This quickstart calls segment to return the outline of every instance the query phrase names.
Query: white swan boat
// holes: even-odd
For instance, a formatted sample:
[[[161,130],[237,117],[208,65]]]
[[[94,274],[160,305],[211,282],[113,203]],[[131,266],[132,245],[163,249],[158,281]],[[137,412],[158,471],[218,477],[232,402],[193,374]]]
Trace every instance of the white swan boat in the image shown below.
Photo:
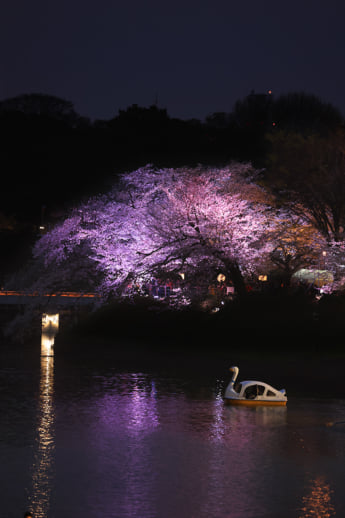
[[[279,406],[286,405],[287,401],[287,398],[285,389],[278,390],[266,383],[253,380],[238,382],[236,381],[239,373],[239,367],[234,366],[229,368],[232,373],[232,378],[225,391],[224,397],[225,403],[233,405],[256,406],[264,405]]]

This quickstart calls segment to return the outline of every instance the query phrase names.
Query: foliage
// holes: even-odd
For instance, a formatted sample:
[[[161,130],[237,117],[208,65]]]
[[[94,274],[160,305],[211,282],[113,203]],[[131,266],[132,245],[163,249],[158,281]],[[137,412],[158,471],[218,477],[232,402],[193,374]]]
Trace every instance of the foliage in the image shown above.
[[[281,130],[306,134],[314,134],[316,133],[324,135],[340,126],[342,122],[342,116],[338,109],[329,103],[323,101],[315,95],[302,92],[291,92],[280,96],[273,102],[272,113],[273,120],[279,129]]]
[[[297,214],[301,214],[309,219],[310,223],[329,241],[342,241],[344,237],[345,223],[345,135],[341,132],[325,137],[321,137],[316,135],[304,137],[298,134],[289,134],[281,132],[269,137],[272,145],[272,152],[270,156],[268,169],[264,176],[266,183],[280,198],[283,203],[288,205]]]
[[[104,295],[122,292],[129,283],[142,285],[153,276],[185,274],[187,279],[198,272],[197,283],[209,282],[209,272],[222,271],[240,294],[244,292],[243,274],[254,270],[262,257],[272,249],[272,245],[262,237],[275,225],[274,213],[262,201],[261,189],[252,184],[256,172],[247,164],[234,163],[223,169],[167,169],[157,170],[149,166],[123,175],[120,183],[109,194],[93,198],[73,211],[72,215],[50,232],[41,238],[34,249],[36,259],[43,261],[49,285],[50,271],[67,273],[69,265],[78,261],[78,257],[87,257],[87,272],[92,272],[95,279],[99,274],[102,280],[98,287]],[[243,197],[245,192],[250,199]],[[79,276],[84,269],[80,267]]]
[[[307,221],[300,216],[297,216],[292,213],[281,212],[280,223],[275,229],[271,239],[274,243],[274,247],[270,255],[271,262],[284,272],[285,281],[289,282],[292,275],[299,269],[303,267],[317,265],[322,252],[326,246],[325,241],[320,233]]]
[[[71,124],[76,122],[80,118],[74,110],[73,104],[71,102],[54,96],[36,93],[31,94],[26,94],[5,100],[0,103],[0,113],[13,112],[18,112],[32,116],[43,116],[63,120]]]
[[[46,206],[46,217],[53,217],[56,207],[64,211],[67,205],[99,192],[105,192],[109,185],[109,179],[113,172],[134,169],[146,163],[153,163],[160,167],[179,167],[184,164],[193,167],[200,162],[219,166],[232,160],[251,160],[261,168],[267,148],[264,138],[265,132],[274,130],[272,120],[276,123],[275,127],[305,133],[305,116],[310,121],[322,121],[321,127],[327,130],[342,122],[335,109],[307,94],[289,94],[285,100],[264,94],[251,94],[237,103],[231,113],[216,113],[207,117],[205,123],[197,120],[189,121],[171,118],[165,110],[155,105],[145,108],[135,105],[129,107],[110,120],[90,121],[76,113],[71,102],[57,97],[36,93],[31,93],[0,101],[0,131],[1,141],[0,168],[3,181],[2,188],[2,210],[8,215],[15,215],[16,219],[38,225],[42,205]],[[21,189],[17,189],[19,178]]]
[[[261,129],[266,129],[270,127],[272,123],[272,108],[273,98],[271,94],[258,94],[253,91],[242,100],[238,100],[235,104],[233,115],[240,127],[249,127]]]

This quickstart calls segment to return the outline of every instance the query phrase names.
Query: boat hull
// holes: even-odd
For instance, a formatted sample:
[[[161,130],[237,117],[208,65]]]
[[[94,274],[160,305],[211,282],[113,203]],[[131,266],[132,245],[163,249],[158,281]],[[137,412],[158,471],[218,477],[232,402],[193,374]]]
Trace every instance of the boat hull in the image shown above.
[[[283,401],[258,400],[254,400],[238,399],[225,398],[224,400],[226,405],[243,406],[248,406],[252,407],[253,406],[286,406],[287,401],[283,400]]]

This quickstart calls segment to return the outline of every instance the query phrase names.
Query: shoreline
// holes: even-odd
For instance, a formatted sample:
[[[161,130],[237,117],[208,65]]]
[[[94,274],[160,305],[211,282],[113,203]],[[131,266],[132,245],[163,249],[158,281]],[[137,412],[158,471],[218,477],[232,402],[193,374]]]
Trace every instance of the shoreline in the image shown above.
[[[267,382],[277,389],[285,388],[289,397],[332,399],[345,399],[345,354],[338,351],[318,351],[312,357],[309,350],[285,351],[277,351],[240,350],[234,346],[202,348],[200,350],[184,348],[181,343],[159,347],[155,344],[140,342],[125,342],[120,339],[108,341],[94,339],[86,343],[81,340],[77,343],[64,337],[57,337],[54,348],[54,368],[63,369],[72,365],[78,369],[86,365],[93,365],[95,369],[105,367],[120,372],[138,372],[160,377],[189,378],[201,387],[204,379],[207,383],[220,381],[225,384],[230,380],[229,367],[236,364],[240,369],[239,380],[254,379]],[[32,365],[33,354],[39,358],[41,349],[40,338],[24,344],[14,343],[4,343],[1,347],[1,354],[14,358],[23,356],[29,358]]]
[[[286,388],[288,394],[345,398],[345,384],[343,380],[345,369],[345,323],[342,299],[325,299],[323,310],[315,317],[315,306],[302,298],[250,297],[240,305],[236,303],[215,314],[193,310],[173,311],[165,307],[148,305],[148,301],[141,301],[141,305],[132,303],[110,304],[93,313],[84,314],[75,320],[61,318],[61,326],[55,340],[55,358],[57,362],[81,362],[83,357],[91,358],[96,364],[109,358],[109,364],[121,369],[134,369],[138,371],[159,372],[175,375],[228,379],[230,365],[239,365],[241,379],[256,379],[265,381],[277,388]],[[24,334],[23,350],[37,349],[37,355],[40,350],[40,320],[30,329],[35,332],[31,337]],[[9,341],[3,338],[0,347],[5,350]]]
[[[55,350],[56,362],[79,363],[91,358],[95,365],[104,363],[123,371],[134,371],[174,377],[189,377],[201,385],[203,379],[223,380],[225,382],[230,379],[229,367],[236,364],[240,370],[239,379],[255,379],[264,381],[279,389],[286,388],[288,396],[345,399],[345,384],[344,380],[345,364],[345,354],[338,351],[318,351],[311,358],[309,350],[287,351],[271,351],[239,350],[234,347],[212,347],[208,350],[204,348],[199,350],[184,348],[181,344],[158,347],[149,343],[133,343],[118,341],[112,343],[97,341],[76,347],[68,341],[62,343],[58,339]]]

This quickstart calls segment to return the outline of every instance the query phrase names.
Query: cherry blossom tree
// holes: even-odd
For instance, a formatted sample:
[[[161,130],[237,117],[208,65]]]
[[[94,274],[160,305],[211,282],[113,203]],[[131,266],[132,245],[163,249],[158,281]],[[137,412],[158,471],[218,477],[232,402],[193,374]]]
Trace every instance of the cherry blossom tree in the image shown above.
[[[34,249],[34,257],[43,264],[45,275],[41,276],[40,282],[49,287],[52,276],[56,279],[61,271],[61,282],[66,290],[70,271],[74,271],[71,281],[75,286],[76,281],[87,286],[90,281],[102,294],[120,293],[130,280],[142,283],[154,275],[175,275],[182,272],[190,276],[198,272],[222,272],[240,295],[245,293],[244,275],[253,272],[263,256],[272,250],[272,244],[264,237],[276,223],[276,215],[264,200],[262,189],[254,183],[256,172],[249,164],[233,163],[222,169],[206,169],[202,167],[191,169],[156,169],[150,166],[123,175],[120,182],[106,195],[93,198],[73,211],[70,217],[39,240]]]

